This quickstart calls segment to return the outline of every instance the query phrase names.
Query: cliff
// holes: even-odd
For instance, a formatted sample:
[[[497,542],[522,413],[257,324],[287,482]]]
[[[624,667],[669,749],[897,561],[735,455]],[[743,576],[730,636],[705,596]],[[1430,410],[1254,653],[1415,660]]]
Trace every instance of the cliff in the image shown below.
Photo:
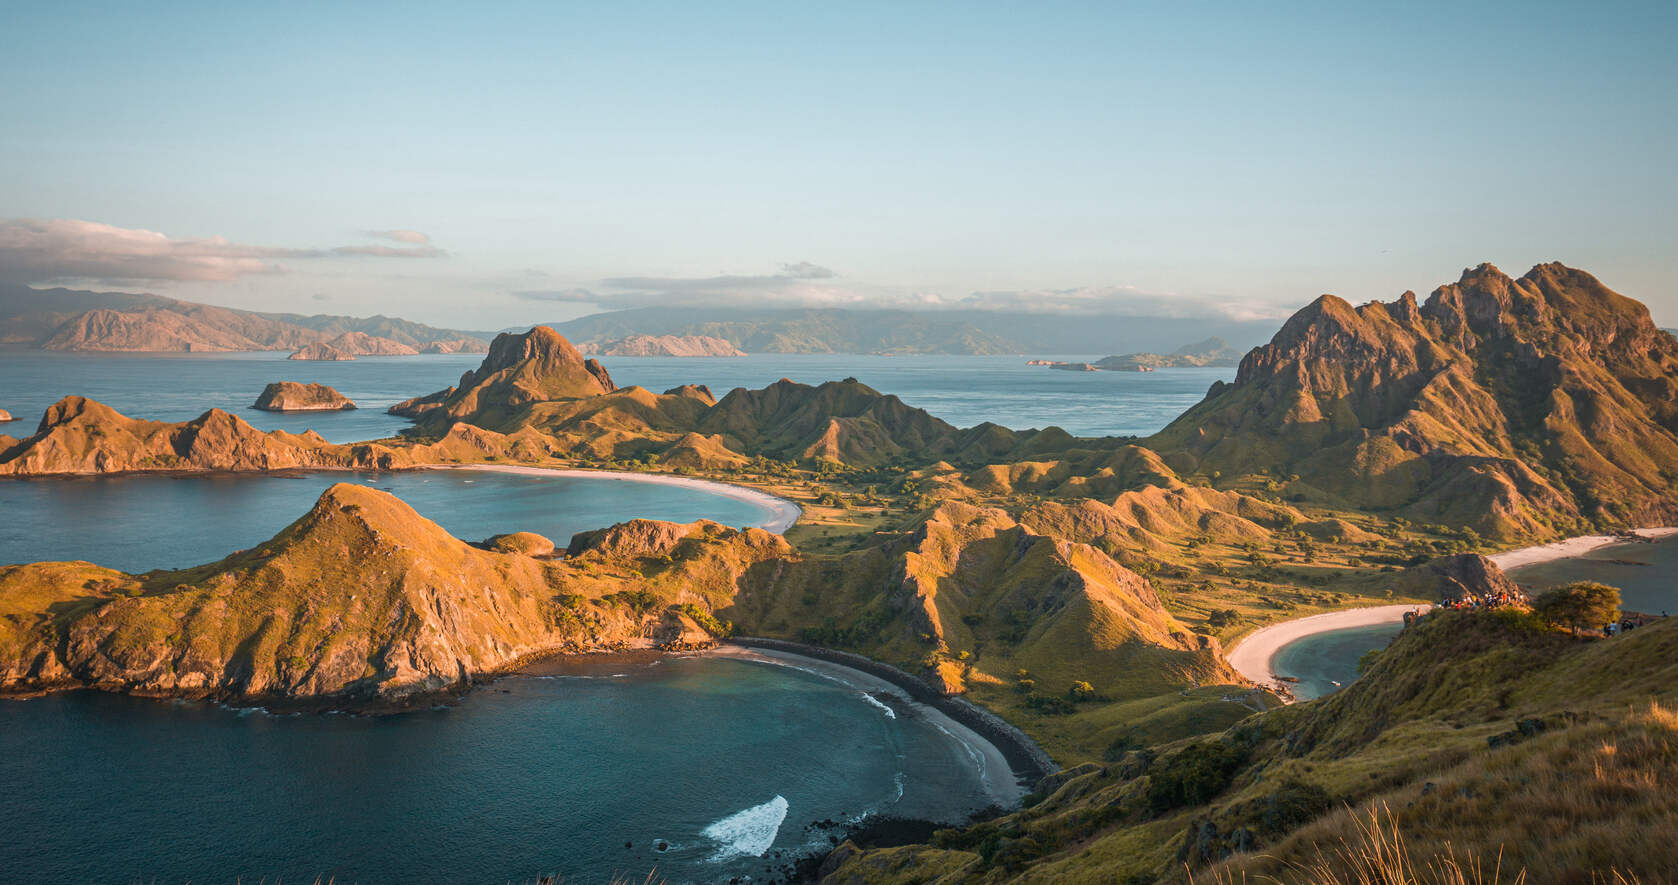
[[[623,338],[592,342],[581,349],[590,354],[606,356],[724,357],[745,356],[745,354],[728,341],[717,337],[700,335],[660,335],[634,335]]]
[[[1645,306],[1608,289],[1588,273],[1549,263],[1514,281],[1488,264],[1466,271],[1458,283],[1439,288],[1422,304],[1409,292],[1396,301],[1356,307],[1326,295],[1292,317],[1272,341],[1245,356],[1233,384],[1216,384],[1205,399],[1148,442],[1181,470],[1234,477],[1244,474],[1299,475],[1296,492],[1328,503],[1390,511],[1413,519],[1469,526],[1499,537],[1554,535],[1588,527],[1659,523],[1676,517],[1674,459],[1678,459],[1678,342],[1655,327]]]
[[[355,404],[330,386],[314,383],[303,383],[284,381],[269,383],[252,407],[267,411],[323,411],[352,410],[357,408]]]

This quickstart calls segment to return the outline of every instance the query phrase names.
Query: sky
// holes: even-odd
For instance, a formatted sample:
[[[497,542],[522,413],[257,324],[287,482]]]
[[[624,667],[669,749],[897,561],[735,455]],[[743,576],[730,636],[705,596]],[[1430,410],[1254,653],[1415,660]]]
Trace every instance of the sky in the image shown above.
[[[1678,326],[1678,4],[837,3],[103,4],[6,0],[0,47],[0,281],[140,291],[257,310],[396,315],[455,328],[493,329],[629,306],[913,306],[1278,319],[1325,291],[1359,302],[1430,289],[1487,260],[1516,275],[1539,261],[1562,260],[1649,304],[1658,322]]]

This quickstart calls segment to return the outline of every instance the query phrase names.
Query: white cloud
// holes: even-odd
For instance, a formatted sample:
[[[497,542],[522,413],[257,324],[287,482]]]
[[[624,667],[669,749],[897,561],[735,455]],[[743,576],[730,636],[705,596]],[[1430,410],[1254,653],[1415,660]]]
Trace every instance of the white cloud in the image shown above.
[[[0,222],[0,279],[32,283],[83,280],[116,283],[131,281],[228,281],[252,275],[285,273],[287,267],[281,261],[363,256],[376,257],[437,257],[446,253],[426,242],[407,248],[377,245],[306,249],[235,244],[222,237],[175,239],[155,231],[122,228],[96,222],[72,219],[13,219]]]
[[[1038,314],[1143,316],[1163,318],[1213,318],[1235,321],[1264,320],[1287,316],[1288,309],[1275,305],[1224,298],[1146,291],[1132,286],[1093,286],[1058,289],[1009,290],[951,294],[909,288],[876,285],[841,279],[837,273],[819,265],[802,262],[781,265],[781,273],[760,275],[726,275],[693,278],[636,276],[607,278],[588,288],[514,291],[513,296],[525,300],[594,304],[608,310],[651,307],[721,308],[888,308],[926,310],[973,310]]]

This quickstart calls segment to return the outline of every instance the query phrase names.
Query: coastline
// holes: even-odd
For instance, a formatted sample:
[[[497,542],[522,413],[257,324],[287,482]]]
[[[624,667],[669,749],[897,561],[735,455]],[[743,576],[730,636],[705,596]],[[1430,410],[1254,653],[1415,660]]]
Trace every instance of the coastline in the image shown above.
[[[1531,565],[1580,556],[1600,548],[1622,543],[1632,543],[1634,538],[1650,541],[1678,535],[1678,527],[1652,527],[1631,530],[1623,534],[1578,536],[1540,545],[1536,545],[1488,555],[1486,558],[1505,571]]]
[[[784,640],[750,637],[721,640],[717,648],[706,653],[738,656],[783,665],[821,665],[829,675],[866,690],[883,690],[945,720],[943,728],[972,749],[994,753],[991,760],[1001,764],[1011,781],[1006,788],[993,790],[1006,806],[1016,804],[1039,780],[1062,769],[1025,733],[996,714],[964,699],[941,694],[923,681],[899,669],[863,656]],[[996,769],[983,772],[988,785],[1002,786]]]
[[[1418,603],[1357,608],[1309,616],[1285,621],[1264,627],[1242,639],[1226,656],[1232,667],[1253,683],[1268,689],[1282,687],[1277,674],[1270,665],[1278,651],[1287,644],[1312,635],[1344,629],[1401,623],[1406,612],[1426,612],[1434,607],[1428,604]]]
[[[802,508],[792,501],[760,490],[721,481],[652,473],[485,463],[481,464],[452,464],[418,465],[411,470],[474,470],[526,475],[574,477],[650,483],[690,488],[763,506],[771,511],[772,516],[754,526],[781,535],[794,525],[802,515]]]

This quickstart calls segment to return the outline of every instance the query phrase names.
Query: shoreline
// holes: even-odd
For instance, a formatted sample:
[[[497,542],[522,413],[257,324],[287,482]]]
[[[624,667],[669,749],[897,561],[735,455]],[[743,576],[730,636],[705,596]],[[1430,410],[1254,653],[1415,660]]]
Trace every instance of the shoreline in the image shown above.
[[[719,640],[718,648],[705,653],[790,659],[834,667],[876,683],[901,699],[909,701],[939,715],[996,753],[996,759],[1005,765],[1014,782],[1009,804],[1016,804],[1042,778],[1060,771],[1061,767],[1024,732],[998,715],[963,698],[944,695],[914,676],[890,665],[860,655],[784,640],[750,637]],[[727,651],[731,647],[742,649],[744,653]]]
[[[1601,548],[1624,543],[1636,543],[1638,538],[1645,542],[1678,535],[1678,527],[1651,527],[1631,530],[1622,534],[1578,536],[1557,541],[1491,554],[1485,557],[1502,570],[1507,571],[1527,566],[1580,556]]]
[[[803,510],[796,502],[753,488],[721,481],[664,474],[606,470],[487,463],[483,464],[452,464],[418,465],[409,470],[475,470],[524,475],[588,478],[667,485],[695,489],[765,507],[772,514],[754,526],[776,534],[783,534],[801,518]]]
[[[1243,638],[1226,656],[1230,665],[1251,682],[1270,690],[1287,687],[1270,665],[1281,648],[1291,643],[1316,634],[1346,629],[1401,623],[1406,612],[1426,612],[1433,608],[1431,604],[1418,603],[1356,608],[1293,619],[1266,626]]]

